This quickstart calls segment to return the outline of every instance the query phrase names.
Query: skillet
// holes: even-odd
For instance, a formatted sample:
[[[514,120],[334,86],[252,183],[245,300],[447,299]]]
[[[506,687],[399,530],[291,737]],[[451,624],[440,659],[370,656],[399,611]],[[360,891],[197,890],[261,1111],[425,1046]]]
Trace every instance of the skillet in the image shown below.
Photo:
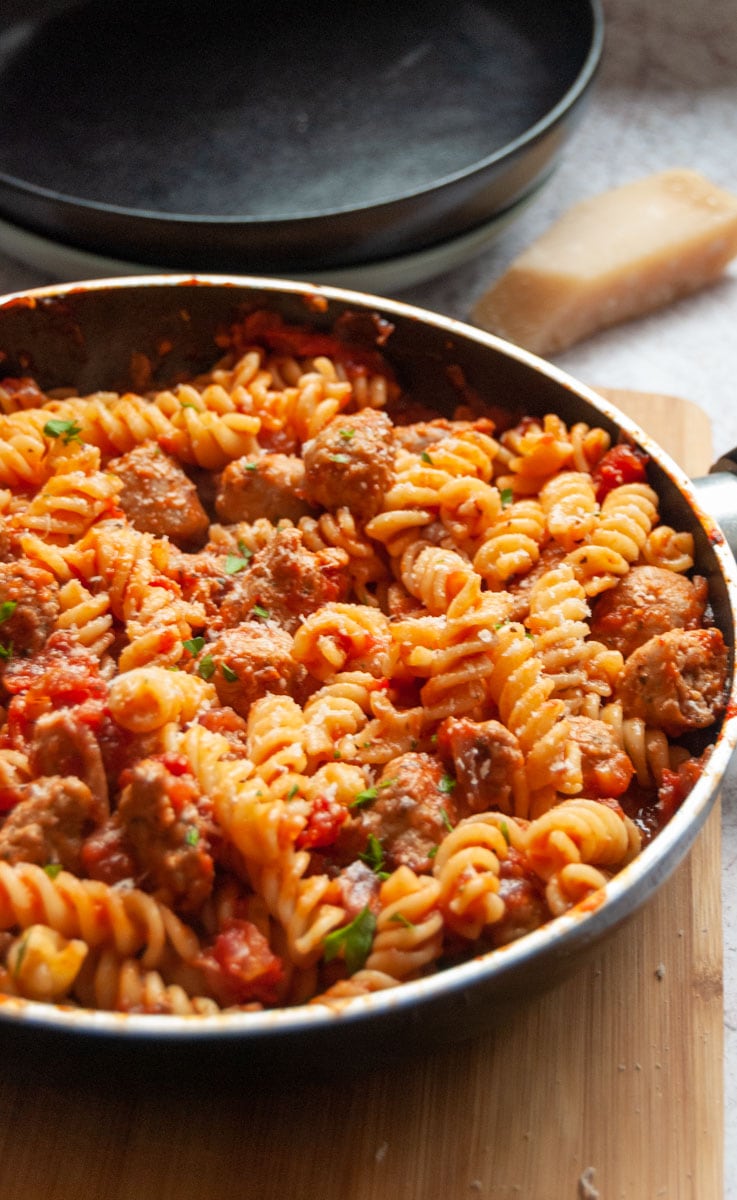
[[[582,420],[632,440],[650,455],[649,479],[660,498],[661,519],[694,533],[697,571],[708,579],[715,618],[734,656],[736,566],[720,529],[706,512],[692,482],[642,430],[596,393],[535,356],[467,325],[400,303],[333,288],[254,278],[161,276],[100,281],[40,289],[0,299],[0,341],[3,376],[30,371],[44,388],[65,384],[84,390],[132,386],[132,357],[149,356],[156,387],[212,363],[212,335],[234,320],[263,307],[278,313],[287,321],[329,330],[348,313],[354,340],[370,345],[376,340],[376,315],[393,326],[382,352],[395,369],[408,399],[431,396],[435,407],[449,411],[456,400],[458,374],[489,403],[540,415],[554,410],[568,423]],[[686,855],[715,801],[737,738],[734,683],[713,753],[691,793],[659,835],[607,885],[604,902],[585,913],[573,911],[499,950],[392,990],[359,999],[340,1015],[322,1006],[191,1018],[93,1012],[31,1003],[7,997],[0,1004],[0,1029],[17,1046],[46,1047],[49,1040],[88,1048],[97,1060],[103,1051],[130,1056],[141,1050],[147,1063],[184,1059],[191,1072],[194,1052],[255,1070],[300,1069],[394,1060],[398,1047],[409,1051],[469,1037],[501,1021],[531,998],[581,967],[589,951],[647,902]],[[727,462],[712,483],[732,497],[735,485]]]
[[[132,0],[124,5],[92,0],[4,0],[0,14],[0,218],[20,229],[93,253],[154,268],[299,273],[390,259],[456,240],[519,208],[548,178],[581,111],[602,52],[603,20],[599,0],[465,0],[456,6],[433,0],[416,7],[379,0],[349,4],[335,0],[251,0],[204,4],[199,0]]]

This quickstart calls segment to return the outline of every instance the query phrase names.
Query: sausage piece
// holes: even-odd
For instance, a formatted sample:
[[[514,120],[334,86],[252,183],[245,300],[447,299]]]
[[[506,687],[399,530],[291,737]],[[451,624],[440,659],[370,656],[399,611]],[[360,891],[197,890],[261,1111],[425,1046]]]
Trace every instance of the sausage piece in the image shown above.
[[[120,457],[109,462],[107,468],[122,480],[123,485],[117,501],[137,530],[168,538],[176,545],[185,550],[201,546],[207,534],[209,522],[195,486],[175,460],[163,453],[158,446],[143,443]]]
[[[225,523],[251,522],[264,517],[274,524],[286,519],[297,523],[302,516],[312,513],[312,508],[304,497],[305,469],[303,461],[295,456],[268,452],[252,460],[245,458],[231,462],[222,473],[215,502],[217,516]]]
[[[677,629],[649,639],[626,659],[617,694],[622,703],[625,717],[639,717],[649,725],[661,729],[669,736],[676,737],[688,731],[708,727],[724,709],[728,654],[721,632],[715,628],[689,630]]]
[[[56,863],[76,874],[80,873],[82,843],[105,818],[105,810],[84,782],[78,778],[51,775],[18,787],[21,799],[10,812],[0,830],[0,859],[9,863],[28,862],[43,866]]]
[[[198,661],[197,668],[202,675],[204,659],[209,659],[208,666],[221,704],[229,707],[246,719],[253,702],[269,693],[295,694],[305,677],[304,667],[294,660],[292,653],[293,640],[290,634],[270,622],[251,621],[223,631],[218,638],[205,647]]]
[[[680,574],[654,566],[636,566],[614,587],[601,595],[594,605],[590,626],[591,636],[611,648],[619,650],[625,658],[652,637],[676,629],[695,629],[702,625],[707,598],[707,580],[698,576],[691,580]]]
[[[278,532],[274,539],[254,555],[249,569],[238,574],[230,592],[221,605],[220,614],[222,621],[229,626],[248,620],[255,606],[265,609],[269,617],[292,634],[306,617],[330,602],[344,600],[348,595],[350,583],[347,571],[348,557],[345,551],[331,547],[313,553],[303,545],[301,532],[292,526]]]
[[[177,774],[157,759],[143,759],[136,763],[129,773],[119,801],[116,817],[136,865],[136,882],[146,890],[153,892],[162,903],[179,907],[184,911],[195,911],[211,893],[214,875],[214,865],[208,844],[209,826],[198,805],[200,799],[194,779],[187,774]]]
[[[456,821],[458,815],[452,794],[440,786],[444,775],[444,767],[435,757],[422,753],[409,752],[394,759],[387,764],[375,789],[376,797],[342,828],[337,844],[339,853],[348,852],[349,857],[355,857],[365,850],[371,834],[381,842],[386,869],[391,870],[403,864],[418,872],[431,872],[434,850]]]
[[[593,798],[611,798],[621,796],[629,785],[635,770],[630,758],[619,746],[614,730],[604,721],[578,716],[570,716],[568,720],[571,736],[581,751],[582,787],[584,795]]]
[[[11,654],[16,659],[34,655],[39,652],[54,629],[60,609],[58,598],[58,584],[50,572],[27,561],[0,562],[0,643],[6,652],[1,661],[6,662]]]
[[[517,739],[506,727],[496,720],[477,722],[467,718],[451,718],[444,720],[438,731],[438,749],[443,759],[453,771],[456,777],[460,794],[466,807],[463,815],[497,809],[507,813],[513,811],[513,795],[514,785],[524,767],[524,758]]]
[[[366,521],[381,511],[384,495],[394,481],[395,436],[391,420],[382,412],[369,409],[335,418],[314,438],[303,446],[306,497],[314,504],[333,511],[347,504],[358,517]]]
[[[101,807],[104,817],[108,810],[108,784],[100,744],[92,729],[75,718],[74,709],[66,708],[40,715],[34,725],[30,754],[31,767],[36,774],[49,776],[57,774],[74,775],[85,783]]]

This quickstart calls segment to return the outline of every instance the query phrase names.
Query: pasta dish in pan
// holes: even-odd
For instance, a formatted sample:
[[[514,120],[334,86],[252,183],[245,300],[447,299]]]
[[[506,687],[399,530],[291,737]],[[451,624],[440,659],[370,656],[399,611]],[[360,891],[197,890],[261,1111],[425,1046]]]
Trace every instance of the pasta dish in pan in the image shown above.
[[[587,424],[566,425],[558,416],[487,415],[462,392],[452,418],[404,402],[399,381],[379,353],[257,313],[228,332],[207,373],[158,389],[143,377],[137,392],[45,393],[30,376],[0,382],[0,992],[37,1001],[132,1012],[191,1014],[342,1001],[409,981],[510,943],[574,907],[597,904],[607,883],[668,820],[703,768],[703,734],[724,709],[728,651],[711,615],[706,581],[693,572],[693,536],[662,523],[645,455]]]

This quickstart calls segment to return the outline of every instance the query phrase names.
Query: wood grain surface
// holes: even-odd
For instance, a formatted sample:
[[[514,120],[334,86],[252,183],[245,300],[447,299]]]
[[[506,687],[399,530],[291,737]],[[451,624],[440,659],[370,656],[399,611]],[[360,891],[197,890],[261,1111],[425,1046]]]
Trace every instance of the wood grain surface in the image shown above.
[[[396,1067],[330,1083],[306,1080],[289,1086],[223,1085],[215,1073],[194,1087],[163,1079],[154,1087],[125,1078],[78,1079],[62,1054],[28,1072],[0,1071],[0,1199],[7,1200],[203,1200],[223,1196],[253,1200],[594,1200],[716,1200],[722,1193],[722,953],[720,891],[720,814],[714,811],[691,854],[641,914],[617,932],[571,980],[522,1009],[505,1029]],[[699,409],[670,398],[611,392],[612,400],[632,415],[693,475],[706,471],[711,454],[708,422]]]

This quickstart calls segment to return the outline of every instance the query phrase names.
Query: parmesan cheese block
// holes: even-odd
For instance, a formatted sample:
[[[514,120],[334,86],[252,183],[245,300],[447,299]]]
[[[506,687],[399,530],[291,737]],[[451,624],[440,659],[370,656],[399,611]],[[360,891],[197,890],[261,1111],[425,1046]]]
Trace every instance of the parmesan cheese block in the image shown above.
[[[512,263],[498,281],[477,301],[471,317],[479,326],[543,356],[563,349],[599,330],[658,308],[713,281],[737,252],[737,198],[689,169],[672,169],[611,190],[574,206]]]

